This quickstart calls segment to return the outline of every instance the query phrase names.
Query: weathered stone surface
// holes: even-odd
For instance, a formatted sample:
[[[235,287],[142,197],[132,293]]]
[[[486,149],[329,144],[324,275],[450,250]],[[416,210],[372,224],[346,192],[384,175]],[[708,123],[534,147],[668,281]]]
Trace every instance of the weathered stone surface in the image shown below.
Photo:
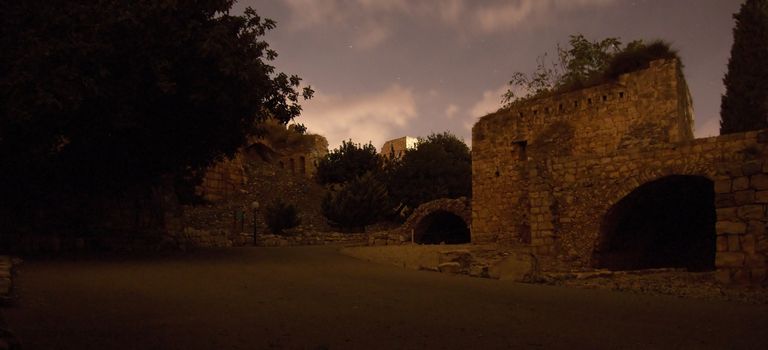
[[[457,250],[443,251],[439,252],[439,263],[448,262],[456,262],[460,264],[464,268],[469,268],[473,260],[472,255],[469,250],[461,249],[462,250]]]
[[[438,265],[438,269],[440,272],[447,273],[452,273],[456,274],[461,273],[463,269],[460,263],[456,262],[443,262],[445,263],[441,263]]]
[[[733,180],[732,189],[734,191],[739,191],[749,189],[750,184],[750,180],[749,177],[738,177]]]
[[[760,205],[744,205],[746,206],[739,207],[737,211],[739,218],[748,220],[751,219],[761,219],[765,217],[765,210],[764,206]]]
[[[489,277],[504,280],[511,280],[519,282],[529,282],[535,280],[539,273],[538,261],[534,255],[526,253],[514,253],[504,259],[495,265],[489,268]]]
[[[718,252],[716,256],[716,261],[715,263],[718,268],[723,267],[740,267],[744,265],[745,258],[745,254],[740,252]]]
[[[725,180],[718,180],[714,182],[714,187],[715,193],[730,193],[732,190],[732,180],[728,179],[723,179]]]
[[[742,222],[732,221],[718,221],[716,224],[716,231],[718,235],[731,234],[742,234],[746,232],[746,227],[747,227],[746,223]]]
[[[738,236],[749,232],[766,232],[763,224],[761,229],[754,223],[767,222],[765,205],[768,201],[768,145],[758,139],[767,135],[766,131],[739,133],[694,140],[690,126],[692,121],[689,95],[677,61],[657,61],[648,69],[624,75],[621,85],[606,84],[526,102],[481,118],[473,127],[472,242],[494,242],[529,248],[533,252],[556,256],[563,264],[573,267],[588,267],[603,238],[606,214],[625,197],[643,185],[672,176],[690,176],[713,181],[717,222],[717,250],[728,254],[742,254],[753,246],[750,240],[741,241]],[[766,245],[761,235],[755,235],[755,251]],[[734,264],[734,255],[719,257],[720,262]],[[733,278],[737,272],[729,270],[727,274]]]

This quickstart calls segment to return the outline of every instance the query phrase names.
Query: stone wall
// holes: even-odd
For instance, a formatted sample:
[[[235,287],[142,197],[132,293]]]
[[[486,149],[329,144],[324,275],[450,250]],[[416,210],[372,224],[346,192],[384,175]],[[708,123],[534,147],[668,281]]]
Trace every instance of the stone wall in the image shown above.
[[[766,132],[752,132],[694,140],[692,136],[692,118],[690,97],[676,61],[654,61],[648,69],[623,75],[615,82],[543,99],[483,117],[473,128],[473,174],[472,231],[473,243],[497,242],[534,248],[538,253],[556,256],[571,266],[580,267],[595,266],[594,253],[600,242],[601,226],[607,212],[619,201],[641,185],[673,175],[699,176],[714,181],[717,212],[717,251],[715,264],[721,281],[765,281],[767,245],[764,169],[768,156]]]

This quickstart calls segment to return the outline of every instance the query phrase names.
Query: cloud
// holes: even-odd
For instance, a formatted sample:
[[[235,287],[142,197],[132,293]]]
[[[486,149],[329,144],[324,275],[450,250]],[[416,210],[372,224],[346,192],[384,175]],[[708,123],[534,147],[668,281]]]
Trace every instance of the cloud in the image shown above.
[[[358,32],[356,36],[353,40],[353,48],[366,49],[370,49],[376,47],[387,39],[388,39],[391,34],[390,29],[386,26],[375,23],[369,23],[362,31]]]
[[[344,140],[351,139],[355,142],[366,143],[370,141],[378,148],[387,140],[401,136],[402,130],[407,130],[410,122],[417,116],[416,107],[416,99],[412,89],[395,84],[381,91],[353,96],[318,94],[311,100],[304,103],[304,110],[299,122],[304,123],[311,132],[323,135],[328,139],[330,148],[336,148]]]
[[[569,10],[584,7],[603,6],[615,2],[615,0],[519,0],[511,2],[505,1],[489,4],[476,9],[473,15],[473,19],[478,27],[484,32],[494,32],[513,28],[524,22],[535,19],[548,21],[556,19],[555,12]]]
[[[448,119],[454,119],[459,110],[459,108],[457,105],[453,104],[449,104],[446,109],[445,112],[445,114]]]
[[[500,0],[480,2],[476,1],[458,0],[412,1],[404,0],[283,0],[290,13],[289,28],[296,30],[312,30],[318,27],[329,27],[345,35],[352,35],[349,39],[353,48],[364,50],[375,48],[387,41],[397,29],[403,20],[412,20],[424,23],[432,21],[446,25],[465,35],[469,32],[477,34],[490,33],[511,29],[521,24],[536,21],[553,21],[557,19],[557,12],[586,7],[602,6],[616,2],[618,0]]]
[[[716,136],[720,134],[719,127],[720,129],[720,123],[718,118],[714,117],[709,119],[703,120],[699,128],[699,124],[695,129],[695,137],[698,138]]]
[[[484,91],[479,101],[477,102],[469,109],[471,118],[479,118],[490,113],[497,111],[501,106],[501,96],[506,92],[508,87],[503,85],[498,88]]]

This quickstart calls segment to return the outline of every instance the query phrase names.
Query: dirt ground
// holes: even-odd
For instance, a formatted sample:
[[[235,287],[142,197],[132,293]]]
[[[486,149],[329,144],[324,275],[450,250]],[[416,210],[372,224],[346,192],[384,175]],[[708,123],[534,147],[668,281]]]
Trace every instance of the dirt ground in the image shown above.
[[[607,290],[652,295],[664,295],[688,298],[731,301],[756,304],[768,304],[768,288],[759,286],[728,286],[717,283],[713,272],[689,272],[682,269],[658,269],[635,271],[582,270],[568,271],[552,262],[543,262],[532,283],[578,288]],[[436,270],[439,252],[461,250],[472,251],[474,265],[492,266],[514,251],[493,245],[468,245],[417,245],[350,247],[341,249],[343,254],[367,261],[410,269],[421,270]]]
[[[28,349],[459,349],[534,348],[561,349],[646,349],[650,348],[745,349],[768,347],[768,306],[713,300],[703,300],[528,284],[412,270],[367,262],[341,255],[336,246],[281,248],[237,248],[201,251],[157,257],[89,258],[27,261],[19,267],[17,305],[2,310],[8,325]]]

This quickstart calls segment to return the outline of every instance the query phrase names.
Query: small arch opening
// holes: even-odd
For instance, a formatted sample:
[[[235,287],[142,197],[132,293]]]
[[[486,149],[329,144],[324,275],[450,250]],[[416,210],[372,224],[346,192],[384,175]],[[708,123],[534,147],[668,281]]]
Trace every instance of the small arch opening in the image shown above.
[[[414,241],[419,244],[461,244],[470,243],[470,230],[466,222],[459,216],[451,212],[439,210],[429,214],[421,220],[414,230]]]
[[[712,181],[702,176],[685,176],[675,175],[662,178],[642,185],[623,198],[607,211],[601,225],[600,240],[595,250],[593,260],[595,267],[616,270],[629,270],[655,268],[685,268],[691,271],[704,271],[714,269],[716,246],[716,213],[714,205],[714,185]]]

